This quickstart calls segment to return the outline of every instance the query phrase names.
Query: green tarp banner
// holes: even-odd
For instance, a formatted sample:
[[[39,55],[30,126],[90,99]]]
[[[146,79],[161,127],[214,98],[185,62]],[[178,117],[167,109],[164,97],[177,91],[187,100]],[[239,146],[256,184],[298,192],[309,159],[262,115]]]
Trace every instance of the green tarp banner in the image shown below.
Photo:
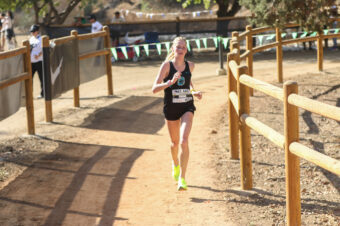
[[[201,45],[200,44],[200,40],[198,39],[196,39],[195,42],[197,46],[198,49],[200,49]]]
[[[187,46],[188,51],[191,51],[190,43],[189,40],[186,40]]]
[[[339,31],[339,29],[335,29],[334,32],[334,34],[337,34]]]
[[[274,34],[272,34],[268,36],[268,40],[269,38],[270,40],[274,38],[276,35]]]
[[[140,50],[139,46],[135,45],[133,47],[135,52],[138,58],[140,55]]]
[[[223,38],[223,41],[224,49],[227,49],[229,38]]]
[[[297,32],[293,32],[292,35],[293,39],[296,39],[298,35],[298,33]]]
[[[308,32],[304,32],[300,37],[301,38],[303,38],[307,36]]]
[[[159,55],[161,55],[161,43],[157,43],[156,46],[157,50]]]
[[[215,48],[219,47],[218,46],[218,37],[213,37],[214,45],[215,43]]]
[[[124,55],[126,59],[128,59],[127,48],[125,47],[121,47],[122,52]]]
[[[169,53],[170,49],[170,42],[165,42],[166,50],[167,48],[167,53]]]
[[[149,56],[149,45],[147,44],[143,44],[143,46],[147,56]]]
[[[323,31],[325,36],[326,35],[327,35],[329,31],[327,30],[329,29],[327,29]]]
[[[117,52],[116,48],[111,48],[111,51],[114,58],[116,61],[118,59]]]
[[[260,47],[263,43],[263,40],[264,36],[262,35],[260,36],[258,36],[259,42]]]
[[[317,36],[317,32],[314,32],[309,36],[313,37]]]
[[[202,40],[205,48],[207,48],[207,38],[203,38]]]
[[[285,38],[287,34],[286,33],[282,33],[281,36],[283,38]]]

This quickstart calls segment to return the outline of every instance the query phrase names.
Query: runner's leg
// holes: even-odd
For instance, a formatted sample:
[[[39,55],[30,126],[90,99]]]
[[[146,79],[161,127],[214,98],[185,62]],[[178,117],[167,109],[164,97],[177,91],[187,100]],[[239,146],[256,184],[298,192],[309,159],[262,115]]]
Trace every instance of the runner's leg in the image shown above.
[[[179,142],[180,128],[180,120],[172,121],[166,120],[167,125],[169,133],[171,140],[171,153],[173,161],[173,164],[177,166],[179,164],[178,155]]]
[[[181,173],[180,177],[183,178],[185,178],[186,171],[188,163],[189,157],[189,147],[188,140],[190,132],[192,127],[192,123],[194,114],[191,112],[186,112],[181,118],[180,138],[181,150],[180,161],[181,169]]]

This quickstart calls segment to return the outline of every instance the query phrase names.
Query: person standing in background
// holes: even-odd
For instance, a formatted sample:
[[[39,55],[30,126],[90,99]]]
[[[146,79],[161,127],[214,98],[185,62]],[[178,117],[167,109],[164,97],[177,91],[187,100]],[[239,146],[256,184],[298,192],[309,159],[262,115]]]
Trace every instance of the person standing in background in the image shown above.
[[[336,5],[333,5],[331,8],[331,18],[336,19],[336,18],[338,14],[338,9]],[[333,38],[333,45],[332,50],[336,50],[338,49],[337,44],[337,38]],[[332,23],[332,28],[335,29],[337,28],[338,22],[339,21],[335,20]]]
[[[114,13],[114,17],[111,19],[111,23],[121,22],[125,22],[125,18],[122,16],[121,15],[119,11],[117,11]]]
[[[38,76],[39,76],[41,90],[40,95],[37,97],[40,98],[44,97],[43,86],[43,62],[42,64],[43,58],[42,39],[39,32],[40,28],[39,25],[33,24],[30,29],[31,35],[29,41],[31,49],[31,55],[30,53],[31,58],[32,74],[32,79],[34,76],[35,72],[38,72]]]
[[[17,46],[17,42],[15,36],[14,30],[13,27],[14,17],[12,12],[11,11],[7,11],[3,24],[6,37],[8,48],[8,50],[13,49]]]
[[[3,51],[4,51],[5,47],[5,24],[4,26],[5,18],[5,14],[3,13],[1,13],[0,18],[2,26],[0,32],[0,52]]]
[[[103,26],[101,23],[96,20],[96,16],[93,14],[92,14],[89,19],[91,23],[91,33],[98,32],[102,30]]]

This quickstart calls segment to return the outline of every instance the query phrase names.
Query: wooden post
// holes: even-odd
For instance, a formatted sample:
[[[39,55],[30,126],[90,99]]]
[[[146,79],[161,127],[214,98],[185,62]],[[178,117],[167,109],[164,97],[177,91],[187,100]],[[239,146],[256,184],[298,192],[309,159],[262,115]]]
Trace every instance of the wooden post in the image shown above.
[[[106,67],[107,73],[108,91],[108,95],[113,95],[113,91],[112,74],[112,69],[111,58],[111,54],[106,54],[105,57]],[[105,41],[105,48],[109,50],[111,53],[110,49],[111,47],[110,40],[110,33],[109,28],[108,26],[104,26],[103,28],[106,32]]]
[[[180,35],[180,19],[177,15],[176,20],[176,37],[179,37]]]
[[[252,50],[253,46],[253,42],[252,33],[251,33],[252,28],[249,24],[247,27],[246,25],[246,31],[248,31],[250,32],[246,37],[246,48],[249,52],[249,54],[247,58],[248,74],[249,76],[253,77],[253,54]],[[254,89],[250,88],[250,95],[253,96],[253,90]]]
[[[323,71],[323,43],[322,45],[323,36],[322,32],[320,32],[318,33],[317,46],[317,55],[318,67],[319,71]]]
[[[227,74],[226,71],[223,66],[224,60],[223,53],[223,49],[222,40],[219,36],[218,42],[219,54],[219,60],[220,66],[218,70],[217,68],[217,75],[225,75]]]
[[[45,107],[45,118],[46,122],[52,122],[53,118],[52,106],[51,81],[50,66],[49,59],[50,61],[49,48],[49,37],[45,35],[45,36],[42,37],[43,53],[43,60],[44,58],[43,66],[45,70],[44,71],[44,76],[43,74],[44,80],[44,89]]]
[[[79,86],[73,89],[74,101],[74,107],[80,107],[80,101],[79,90]],[[77,42],[76,46],[77,52],[77,56],[79,56],[79,52],[78,47],[79,49],[78,38],[78,34],[77,30],[73,30],[71,31],[71,35],[72,35],[76,37],[76,42]]]
[[[237,109],[234,108],[229,97],[229,93],[233,92],[237,93],[237,85],[236,80],[232,74],[232,72],[229,66],[229,62],[233,60],[236,60],[237,56],[235,54],[229,53],[227,56],[227,60],[228,80],[228,105],[229,125],[229,139],[230,147],[231,159],[239,159],[239,138],[238,133],[239,127],[238,122]]]
[[[30,56],[30,45],[28,40],[24,40],[22,44],[26,47],[26,52],[24,55],[24,71],[29,73],[29,77],[30,78],[25,80],[25,92],[26,104],[27,124],[28,134],[33,135],[35,134],[35,127],[34,112],[33,91],[33,85],[32,72]]]
[[[241,186],[243,190],[252,190],[252,167],[251,144],[250,129],[245,123],[241,123],[241,120],[239,119],[240,143],[241,180]],[[237,82],[238,96],[239,108],[238,110],[239,114],[239,118],[243,115],[241,114],[245,114],[249,115],[250,110],[249,97],[249,87],[240,83],[239,77],[243,74],[248,74],[248,68],[245,66],[239,66],[237,73]]]
[[[286,203],[287,225],[290,226],[297,226],[301,225],[301,212],[300,189],[300,176],[299,157],[289,152],[289,145],[293,142],[299,141],[299,132],[298,107],[293,105],[289,104],[288,99],[289,95],[293,93],[298,94],[298,86],[296,82],[291,81],[287,81],[284,85],[284,124],[285,146],[285,160],[286,182]]]
[[[283,82],[283,68],[282,64],[283,58],[282,45],[282,41],[281,32],[280,28],[276,28],[276,42],[278,42],[278,46],[276,48],[277,66],[277,70],[278,82],[281,83]]]
[[[238,45],[237,45],[239,50],[240,50],[240,46],[238,41],[239,33],[237,32],[232,32],[232,42],[236,37],[237,41]],[[233,38],[234,38],[234,39],[233,40]]]

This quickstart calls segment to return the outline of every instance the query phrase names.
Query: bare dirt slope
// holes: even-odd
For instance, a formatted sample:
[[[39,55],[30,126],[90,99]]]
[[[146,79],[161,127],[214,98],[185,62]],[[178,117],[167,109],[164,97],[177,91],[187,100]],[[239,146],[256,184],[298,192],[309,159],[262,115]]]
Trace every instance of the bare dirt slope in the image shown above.
[[[283,166],[282,153],[265,140],[253,133],[253,148],[263,150],[262,154],[254,156],[254,174],[255,188],[253,192],[244,192],[239,189],[239,162],[229,160],[229,155],[226,118],[226,76],[214,76],[218,63],[216,53],[207,52],[195,55],[190,60],[196,62],[194,84],[205,93],[202,101],[196,101],[197,110],[190,139],[191,152],[188,170],[188,192],[178,192],[171,176],[171,165],[168,135],[161,112],[162,106],[162,94],[152,96],[150,89],[161,62],[151,60],[137,63],[121,62],[113,65],[115,96],[106,98],[105,78],[101,78],[80,87],[81,97],[81,108],[72,108],[72,96],[71,91],[53,102],[54,124],[44,124],[44,104],[42,100],[35,100],[37,137],[21,136],[25,131],[24,109],[0,123],[1,140],[0,145],[1,168],[0,213],[0,225],[273,225],[283,225],[285,217]],[[303,162],[302,168],[303,198],[303,220],[306,225],[336,225],[339,215],[339,179]],[[315,52],[289,53],[285,54],[285,81],[290,77],[301,78],[310,92],[303,92],[308,96],[318,98],[336,106],[339,96],[338,63],[340,58],[338,52],[327,52],[325,66],[327,74],[309,74],[316,70]],[[328,147],[335,151],[329,153],[332,157],[339,158],[339,125],[320,119],[323,124],[316,133],[308,133],[308,114],[302,128],[309,142],[317,141],[328,154]],[[255,56],[255,77],[268,81],[276,80],[274,54],[267,53]],[[280,108],[258,92],[252,100],[261,100],[254,106],[253,112],[268,120],[280,131],[280,124],[274,116],[280,113]],[[268,105],[273,107],[267,114],[263,108]],[[39,92],[36,79],[34,94]],[[321,129],[325,135],[320,140]],[[281,154],[272,155],[273,151]],[[327,84],[321,77],[327,79]]]

